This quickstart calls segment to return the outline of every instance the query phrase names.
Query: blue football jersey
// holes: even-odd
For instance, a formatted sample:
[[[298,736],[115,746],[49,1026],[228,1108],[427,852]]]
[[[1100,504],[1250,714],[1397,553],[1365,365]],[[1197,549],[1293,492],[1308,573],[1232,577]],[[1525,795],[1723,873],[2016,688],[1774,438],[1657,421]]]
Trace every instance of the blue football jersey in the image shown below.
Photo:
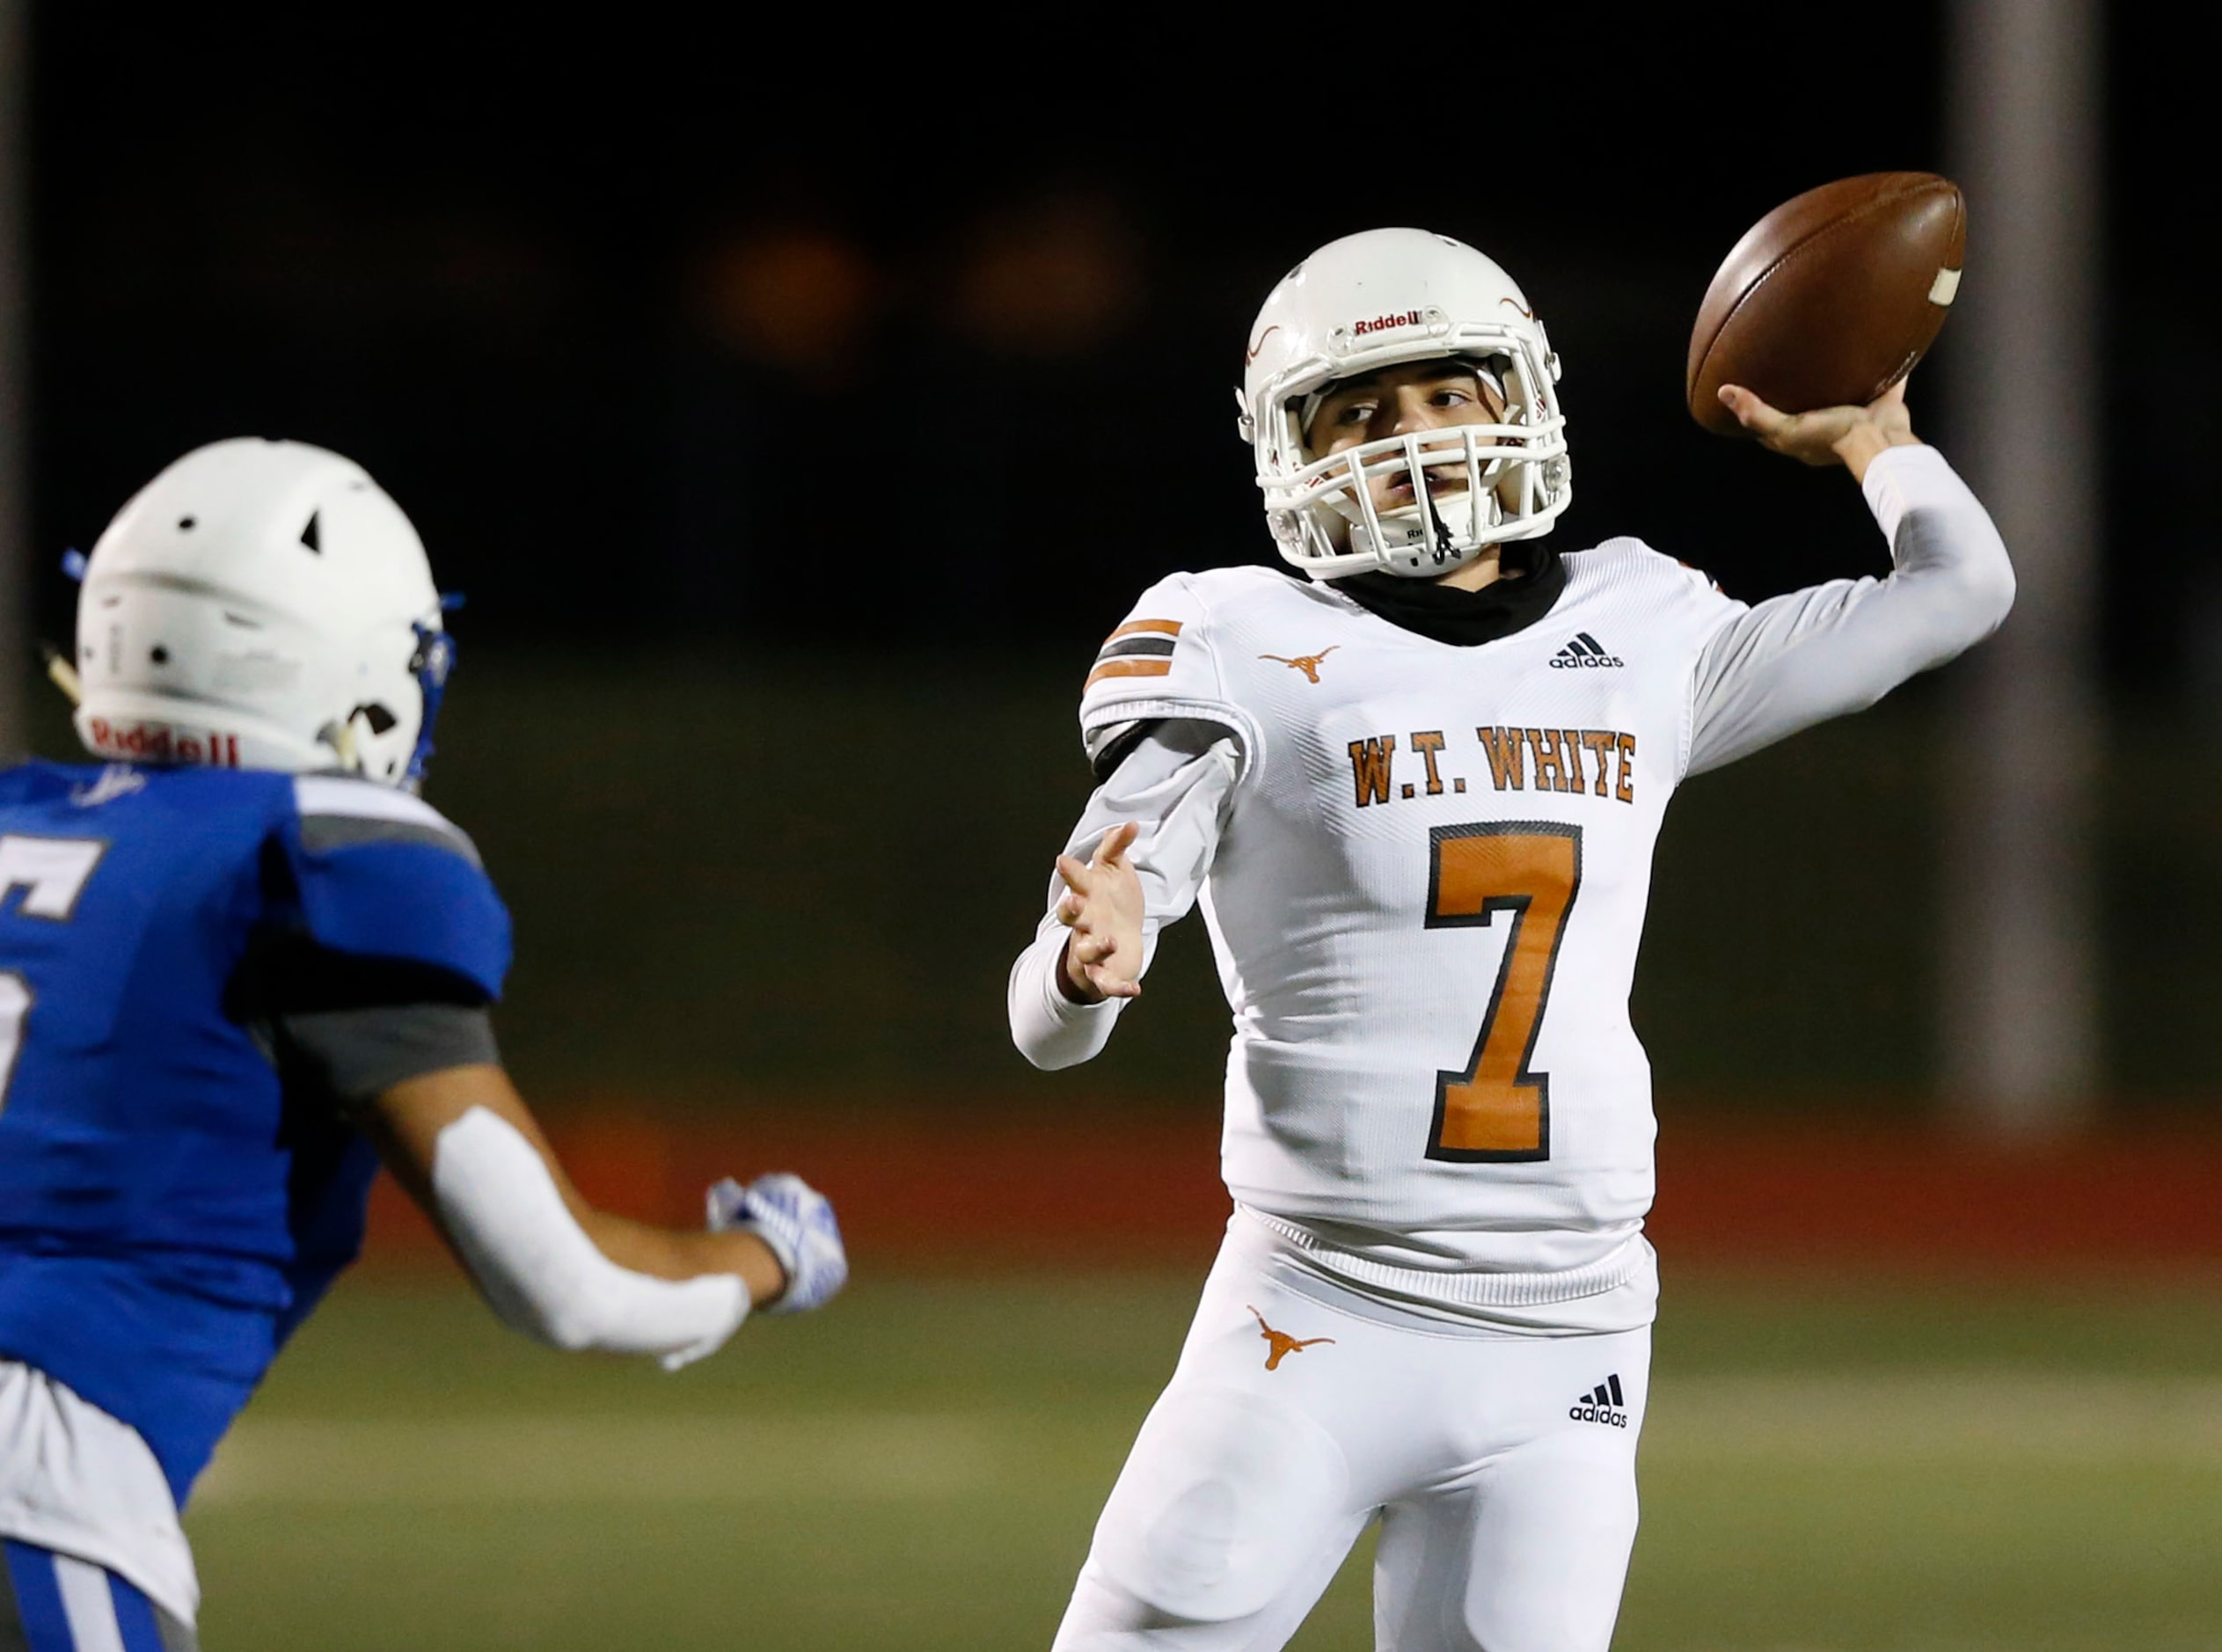
[[[467,837],[416,797],[356,779],[194,768],[87,767],[33,763],[0,772],[0,1353],[40,1369],[138,1430],[156,1453],[179,1502],[283,1342],[359,1248],[376,1152],[331,1097],[292,1078],[242,985],[259,960],[318,959],[413,976],[450,1003],[488,1003],[498,998],[511,952],[508,916]]]

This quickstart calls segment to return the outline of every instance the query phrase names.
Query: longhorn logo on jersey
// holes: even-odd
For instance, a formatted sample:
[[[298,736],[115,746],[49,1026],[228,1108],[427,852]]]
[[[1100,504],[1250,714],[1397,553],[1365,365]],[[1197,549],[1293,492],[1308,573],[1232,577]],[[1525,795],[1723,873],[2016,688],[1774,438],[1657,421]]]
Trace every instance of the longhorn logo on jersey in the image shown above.
[[[1261,654],[1259,658],[1281,663],[1303,672],[1307,681],[1314,684],[1319,683],[1319,668],[1327,655],[1336,651],[1340,645],[1332,645],[1318,654],[1294,657],[1286,657],[1270,654]]]

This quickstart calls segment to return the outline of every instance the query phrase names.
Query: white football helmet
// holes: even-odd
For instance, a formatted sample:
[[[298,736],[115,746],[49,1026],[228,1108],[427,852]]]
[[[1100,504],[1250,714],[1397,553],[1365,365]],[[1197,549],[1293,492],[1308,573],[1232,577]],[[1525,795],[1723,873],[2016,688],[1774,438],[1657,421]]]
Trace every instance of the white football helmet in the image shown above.
[[[240,437],[198,448],[164,469],[117,513],[88,557],[78,604],[76,669],[83,696],[74,722],[85,745],[105,758],[294,771],[338,771],[414,790],[430,749],[429,731],[453,654],[441,622],[442,605],[420,537],[397,504],[354,463],[314,445]]]
[[[1277,284],[1257,317],[1248,346],[1238,432],[1252,446],[1269,526],[1283,558],[1317,579],[1373,570],[1434,578],[1488,545],[1543,535],[1570,501],[1569,464],[1556,389],[1561,363],[1520,289],[1495,261],[1452,238],[1414,229],[1381,229],[1343,238],[1319,249]],[[1508,404],[1503,423],[1446,427],[1364,442],[1322,458],[1308,444],[1307,420],[1331,382],[1437,356],[1473,362],[1501,386]],[[1409,508],[1377,511],[1367,481],[1401,472],[1410,475],[1415,500]],[[1462,468],[1465,488],[1431,497],[1422,471]]]

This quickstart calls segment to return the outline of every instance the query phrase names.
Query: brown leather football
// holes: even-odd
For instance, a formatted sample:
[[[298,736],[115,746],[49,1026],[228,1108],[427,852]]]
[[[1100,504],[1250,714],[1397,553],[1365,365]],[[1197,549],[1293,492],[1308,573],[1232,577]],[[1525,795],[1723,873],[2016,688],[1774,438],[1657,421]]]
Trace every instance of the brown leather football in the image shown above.
[[[1736,244],[1712,280],[1698,314],[1689,348],[1685,387],[1689,412],[1706,430],[1730,436],[1746,433],[1717,396],[1723,384],[1741,384],[1787,413],[1870,402],[1911,369],[1936,338],[1957,289],[1964,252],[1965,210],[1960,188],[1944,178],[1926,172],[1892,172],[1843,179],[1802,194],[1767,214]]]

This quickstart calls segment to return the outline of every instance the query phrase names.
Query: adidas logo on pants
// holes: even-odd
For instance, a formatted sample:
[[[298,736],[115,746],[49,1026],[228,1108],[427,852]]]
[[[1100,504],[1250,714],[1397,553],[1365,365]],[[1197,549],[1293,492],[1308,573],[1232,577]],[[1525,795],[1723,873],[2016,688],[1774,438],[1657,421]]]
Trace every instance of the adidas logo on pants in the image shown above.
[[[1595,1422],[1621,1428],[1628,1427],[1628,1417],[1619,1377],[1616,1371],[1591,1393],[1579,1397],[1568,1412],[1569,1418],[1578,1422]]]

